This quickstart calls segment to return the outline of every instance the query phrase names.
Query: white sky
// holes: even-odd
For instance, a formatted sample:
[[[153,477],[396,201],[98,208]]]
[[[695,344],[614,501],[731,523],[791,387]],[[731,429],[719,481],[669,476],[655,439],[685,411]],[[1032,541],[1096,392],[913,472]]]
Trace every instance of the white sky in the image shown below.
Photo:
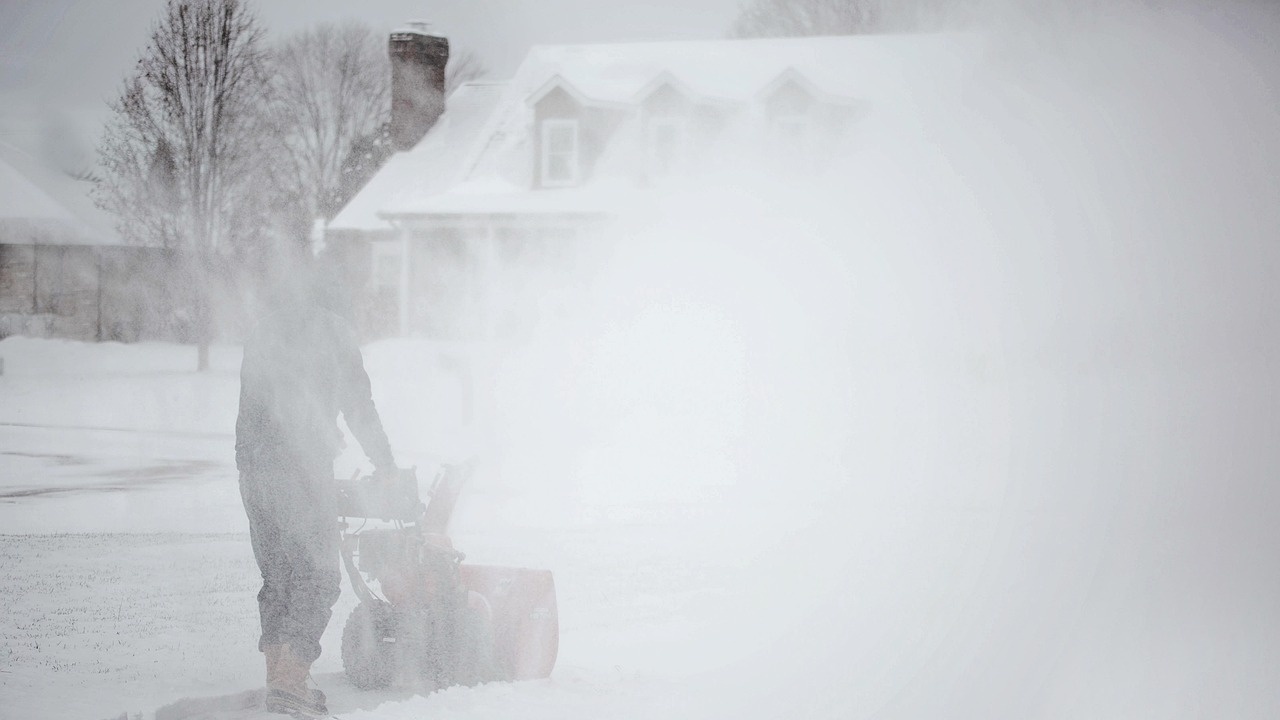
[[[105,106],[146,41],[149,28],[165,0],[0,0],[0,141],[38,152],[48,129],[92,143]],[[258,0],[254,4],[269,33],[278,37],[319,21],[358,18],[387,31],[409,19],[428,19],[459,48],[472,49],[482,57],[495,78],[511,75],[530,45],[606,41],[721,37],[731,23],[740,0],[410,0]]]

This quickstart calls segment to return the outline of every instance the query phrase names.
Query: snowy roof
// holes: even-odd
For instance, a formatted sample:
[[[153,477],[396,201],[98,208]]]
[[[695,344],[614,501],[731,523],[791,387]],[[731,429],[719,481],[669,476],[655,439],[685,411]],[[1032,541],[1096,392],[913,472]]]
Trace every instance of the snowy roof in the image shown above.
[[[561,77],[590,99],[607,102],[636,102],[657,76],[667,74],[696,95],[710,99],[748,101],[785,72],[794,70],[830,97],[854,99],[898,93],[922,80],[921,69],[931,74],[948,66],[966,40],[965,36],[926,34],[695,41],[682,41],[534,47],[518,72],[512,88],[528,96],[555,75]]]
[[[46,167],[34,158],[8,145],[0,144],[0,244],[99,245],[121,245],[123,240],[110,228],[109,218],[93,204],[89,194],[90,184]]]
[[[405,24],[391,31],[391,34],[413,34],[440,37],[436,33],[433,28],[434,23],[429,20],[421,19],[415,19],[406,22]]]
[[[390,207],[383,213],[384,217],[404,217],[428,214],[435,215],[513,214],[525,215],[590,214],[608,213],[618,208],[624,190],[608,183],[595,183],[579,187],[531,190],[498,178],[465,181],[442,194],[422,196],[400,207]]]
[[[443,119],[412,151],[395,156],[329,227],[360,229],[387,228],[386,218],[426,214],[593,211],[608,205],[606,190],[533,190],[520,184],[531,173],[529,147],[533,118],[532,102],[552,87],[562,87],[580,101],[609,106],[635,106],[665,82],[703,103],[742,104],[757,100],[791,79],[831,103],[864,103],[910,111],[917,99],[957,88],[975,48],[974,37],[948,34],[914,34],[799,38],[621,43],[533,47],[510,83],[465,86],[449,98]],[[573,202],[593,200],[577,209]]]
[[[331,229],[369,230],[386,228],[387,224],[380,213],[413,199],[439,194],[461,181],[465,174],[467,160],[475,155],[481,133],[503,94],[507,83],[465,83],[448,97],[446,110],[438,121],[417,145],[409,151],[394,154],[369,182],[327,226]]]

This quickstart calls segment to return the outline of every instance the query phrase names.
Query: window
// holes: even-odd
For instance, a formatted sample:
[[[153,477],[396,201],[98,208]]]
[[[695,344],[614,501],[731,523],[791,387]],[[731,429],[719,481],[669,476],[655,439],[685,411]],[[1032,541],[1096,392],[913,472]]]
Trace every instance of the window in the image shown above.
[[[541,134],[541,185],[548,187],[563,187],[577,184],[579,173],[579,144],[578,121],[574,119],[550,119],[542,121]]]
[[[810,138],[810,123],[808,117],[801,115],[783,115],[775,118],[773,124],[773,131],[776,143],[782,151],[801,154],[807,151]]]
[[[684,151],[685,123],[677,118],[656,118],[650,121],[648,129],[648,152],[651,171],[655,175],[664,175],[669,173],[679,164]]]

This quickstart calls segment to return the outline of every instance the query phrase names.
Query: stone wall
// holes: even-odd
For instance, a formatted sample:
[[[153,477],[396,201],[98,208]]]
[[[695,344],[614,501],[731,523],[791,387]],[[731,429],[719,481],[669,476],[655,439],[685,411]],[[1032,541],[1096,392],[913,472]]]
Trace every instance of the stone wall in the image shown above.
[[[34,262],[35,246],[27,245],[0,245],[0,315],[10,315],[17,314],[30,315],[35,313],[34,280]]]
[[[98,334],[98,254],[95,248],[82,246],[0,245],[0,335],[18,334],[86,340],[96,339]]]
[[[176,319],[171,289],[167,287],[167,259],[163,252],[152,248],[37,245],[0,245],[0,336],[17,335],[84,340],[111,340],[122,341],[182,339],[181,317]]]

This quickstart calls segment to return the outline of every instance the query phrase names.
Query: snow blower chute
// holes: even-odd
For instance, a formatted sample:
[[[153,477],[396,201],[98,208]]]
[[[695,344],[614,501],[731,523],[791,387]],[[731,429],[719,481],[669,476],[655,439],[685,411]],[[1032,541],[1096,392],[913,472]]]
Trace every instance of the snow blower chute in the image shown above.
[[[426,503],[421,502],[415,470],[408,470],[391,477],[338,481],[339,513],[342,523],[342,558],[359,603],[348,618],[342,634],[342,656],[345,673],[354,685],[364,690],[397,687],[434,690],[452,685],[549,677],[558,653],[558,619],[555,589],[551,571],[467,564],[446,533],[459,492],[472,471],[469,466],[444,466],[435,477]],[[393,526],[362,530],[364,523],[353,529],[351,520],[381,520]],[[370,582],[376,581],[381,593],[372,590]]]

